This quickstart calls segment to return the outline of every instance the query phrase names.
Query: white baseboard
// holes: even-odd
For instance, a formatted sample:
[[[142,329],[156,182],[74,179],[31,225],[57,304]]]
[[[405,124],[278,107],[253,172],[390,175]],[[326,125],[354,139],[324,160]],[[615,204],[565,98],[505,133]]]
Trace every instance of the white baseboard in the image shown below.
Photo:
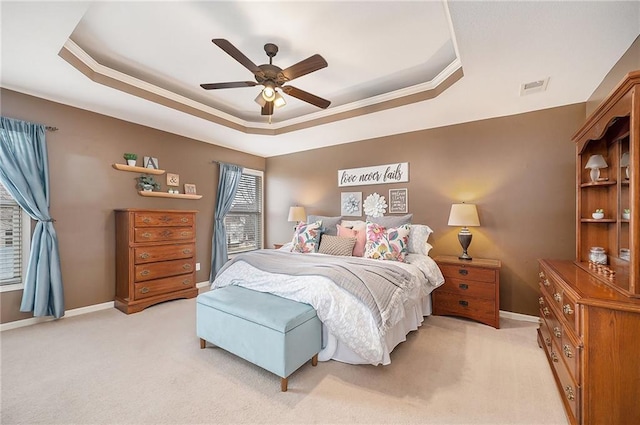
[[[500,310],[500,317],[505,318],[521,321],[538,323],[540,319],[539,318],[538,316],[534,316]]]
[[[36,317],[4,323],[0,324],[0,332],[2,331],[9,330],[55,320],[51,315],[46,317]],[[66,318],[107,309],[114,308],[114,301],[113,301],[103,303],[74,309],[65,311],[65,315],[59,320]]]
[[[206,287],[210,286],[210,282],[208,281],[204,281],[202,282],[196,283],[196,288],[200,289]]]

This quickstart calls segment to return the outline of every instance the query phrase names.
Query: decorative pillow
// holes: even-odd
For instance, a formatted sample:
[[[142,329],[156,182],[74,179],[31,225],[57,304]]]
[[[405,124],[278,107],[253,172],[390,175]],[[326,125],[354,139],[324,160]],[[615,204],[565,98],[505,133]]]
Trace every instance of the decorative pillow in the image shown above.
[[[375,223],[387,228],[399,227],[405,224],[411,224],[413,214],[408,214],[403,216],[391,216],[375,217],[377,218],[371,217],[367,217],[367,222]]]
[[[427,245],[431,246],[427,243],[429,237],[433,232],[429,226],[417,224],[413,224],[415,225],[411,225],[408,244],[408,252],[417,254],[428,255],[429,249],[431,248],[427,249]]]
[[[321,226],[325,228],[326,230],[325,234],[336,236],[337,234],[336,229],[336,225],[341,222],[343,216],[331,217],[325,216],[309,215],[307,218],[307,222],[310,223],[317,222],[321,222]]]
[[[341,226],[355,230],[366,232],[366,222],[361,220],[343,220],[340,224]]]
[[[292,239],[292,252],[307,253],[316,252],[318,243],[320,238],[320,232],[321,222],[317,221],[317,222],[306,224],[308,223],[300,222],[297,226]]]
[[[337,232],[338,236],[343,237],[355,237],[356,241],[352,251],[352,256],[363,257],[364,255],[366,240],[366,228],[361,230],[350,229],[337,224]]]
[[[356,237],[345,237],[335,236],[324,234],[322,238],[319,250],[319,253],[331,255],[342,256],[351,256],[355,244],[357,239]]]
[[[367,238],[365,249],[365,257],[375,259],[397,261],[403,262],[407,253],[407,248],[411,224],[405,224],[395,228],[387,228],[375,223],[367,222],[366,232]]]

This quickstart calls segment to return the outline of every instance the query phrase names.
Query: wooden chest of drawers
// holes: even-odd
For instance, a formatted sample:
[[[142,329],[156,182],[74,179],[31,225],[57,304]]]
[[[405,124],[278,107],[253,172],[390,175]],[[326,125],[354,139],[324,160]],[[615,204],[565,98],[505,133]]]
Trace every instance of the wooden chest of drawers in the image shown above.
[[[437,315],[451,315],[465,317],[499,328],[499,270],[501,266],[501,262],[497,260],[480,259],[466,260],[461,260],[453,256],[437,256],[435,260],[444,275],[445,283],[433,292],[433,313]]]
[[[570,261],[540,260],[539,282],[540,326],[538,330],[538,343],[544,349],[571,424],[630,424],[640,423],[640,404],[638,400],[640,389],[640,301],[625,297],[601,282]]]
[[[198,291],[195,285],[195,211],[126,209],[115,211],[116,219],[116,288],[115,307],[128,314],[138,312],[149,306],[161,302],[181,298],[191,298],[196,296]]]

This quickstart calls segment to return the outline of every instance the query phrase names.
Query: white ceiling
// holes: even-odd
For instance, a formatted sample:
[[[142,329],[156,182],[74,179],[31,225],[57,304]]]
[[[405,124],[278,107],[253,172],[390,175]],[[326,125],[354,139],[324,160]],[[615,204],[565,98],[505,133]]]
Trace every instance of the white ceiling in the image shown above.
[[[0,2],[1,35],[1,64],[0,83],[3,87],[208,142],[267,157],[370,138],[519,113],[586,101],[614,64],[640,33],[640,2],[574,1],[491,2],[427,1],[346,2],[334,1],[298,2]],[[261,86],[210,91],[201,90],[200,83],[254,80],[250,72],[211,42],[212,38],[226,38],[257,65],[269,62],[262,45],[272,41],[280,49],[273,62],[283,69],[318,52],[330,65],[289,83],[333,102],[325,111],[286,95],[287,107],[276,110],[270,125],[253,101]],[[58,54],[67,48],[104,75],[164,96],[205,114],[189,114],[94,81]],[[369,113],[352,113],[396,98],[434,88],[460,67],[465,75],[435,98]],[[276,135],[253,134],[213,122],[204,115],[221,118],[241,128],[276,129],[307,122],[309,127]],[[521,84],[549,77],[547,91],[520,96]]]

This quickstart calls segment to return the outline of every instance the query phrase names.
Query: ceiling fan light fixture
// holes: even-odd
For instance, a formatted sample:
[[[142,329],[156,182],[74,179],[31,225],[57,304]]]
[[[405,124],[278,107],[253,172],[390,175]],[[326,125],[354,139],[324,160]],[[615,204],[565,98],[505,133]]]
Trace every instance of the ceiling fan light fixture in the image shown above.
[[[271,81],[267,81],[266,83],[265,81],[265,87],[262,92],[262,97],[263,97],[265,101],[269,102],[273,101],[276,97],[275,85]]]
[[[286,101],[282,95],[278,92],[276,92],[274,100],[274,105],[276,108],[280,108],[285,106],[286,105]]]
[[[262,92],[260,92],[254,100],[260,107],[264,107],[267,102],[264,98]]]

